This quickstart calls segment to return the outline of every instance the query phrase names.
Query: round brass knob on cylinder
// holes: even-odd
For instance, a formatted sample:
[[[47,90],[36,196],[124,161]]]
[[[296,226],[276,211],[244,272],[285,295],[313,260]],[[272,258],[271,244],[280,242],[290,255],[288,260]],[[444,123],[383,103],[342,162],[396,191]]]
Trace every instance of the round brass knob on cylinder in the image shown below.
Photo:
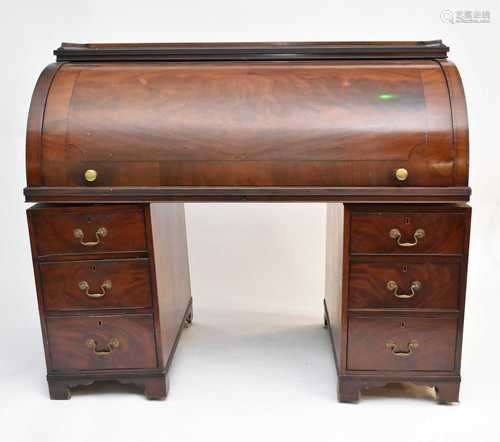
[[[95,181],[97,178],[97,171],[93,169],[87,169],[84,174],[84,177],[86,181],[91,182]]]
[[[394,171],[394,174],[398,181],[405,181],[408,177],[408,170],[404,168],[399,168]]]

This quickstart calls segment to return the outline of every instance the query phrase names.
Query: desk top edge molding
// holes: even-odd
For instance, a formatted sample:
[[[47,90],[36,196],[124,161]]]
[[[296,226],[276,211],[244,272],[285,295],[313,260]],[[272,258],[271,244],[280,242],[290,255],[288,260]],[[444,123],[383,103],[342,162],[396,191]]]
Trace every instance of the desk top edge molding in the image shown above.
[[[64,43],[54,51],[58,62],[67,61],[87,62],[108,61],[217,61],[281,60],[285,61],[296,60],[347,59],[403,59],[407,58],[422,59],[446,59],[449,48],[439,40],[430,41],[406,41],[390,42],[386,41],[372,42],[257,42],[235,43],[144,43],[140,44],[134,43],[86,44]]]

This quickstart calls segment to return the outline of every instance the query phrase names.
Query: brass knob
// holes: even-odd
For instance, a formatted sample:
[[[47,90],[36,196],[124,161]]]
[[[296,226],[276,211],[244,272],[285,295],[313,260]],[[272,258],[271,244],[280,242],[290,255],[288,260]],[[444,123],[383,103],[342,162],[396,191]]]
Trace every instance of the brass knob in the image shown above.
[[[98,175],[97,171],[93,169],[87,169],[84,174],[84,177],[86,181],[91,182],[95,181],[97,179],[97,175]]]
[[[404,168],[399,168],[395,170],[394,174],[398,181],[405,181],[408,177],[408,170]]]

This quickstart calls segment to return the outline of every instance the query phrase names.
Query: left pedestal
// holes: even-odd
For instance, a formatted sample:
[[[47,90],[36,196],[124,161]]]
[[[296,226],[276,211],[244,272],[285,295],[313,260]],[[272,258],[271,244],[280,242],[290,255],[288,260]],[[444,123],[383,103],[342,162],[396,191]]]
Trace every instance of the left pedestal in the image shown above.
[[[112,380],[140,385],[149,399],[164,399],[168,391],[167,372],[182,330],[192,317],[192,302],[190,288],[184,208],[182,203],[152,204],[60,205],[36,205],[27,210],[38,301],[46,359],[50,397],[54,399],[70,399],[70,387]]]

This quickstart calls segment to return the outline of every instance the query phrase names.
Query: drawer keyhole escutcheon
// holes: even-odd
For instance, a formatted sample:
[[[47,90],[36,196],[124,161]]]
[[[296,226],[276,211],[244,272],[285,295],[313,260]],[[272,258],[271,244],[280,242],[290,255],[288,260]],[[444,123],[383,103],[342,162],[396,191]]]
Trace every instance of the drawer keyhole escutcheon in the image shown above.
[[[388,340],[385,344],[386,348],[390,349],[392,354],[397,357],[407,357],[412,355],[417,347],[418,347],[418,342],[414,339],[409,342],[407,346],[408,350],[398,350],[397,345],[393,340]]]
[[[118,348],[120,344],[118,339],[116,338],[111,338],[103,350],[99,350],[97,349],[98,345],[96,341],[93,339],[88,339],[85,344],[88,348],[92,349],[95,355],[104,356],[110,355],[114,350]]]
[[[99,293],[91,293],[89,292],[90,288],[90,286],[88,282],[84,280],[79,282],[79,286],[80,290],[84,291],[84,292],[87,297],[94,298],[101,298],[105,296],[107,290],[111,290],[112,286],[112,282],[109,280],[105,280],[101,285],[101,292]]]
[[[414,242],[401,242],[401,239],[402,235],[399,229],[395,228],[394,228],[390,230],[389,235],[391,238],[396,240],[398,246],[403,247],[413,247],[417,245],[418,244],[418,240],[424,238],[426,233],[424,229],[420,228],[416,230],[415,231],[413,235],[414,239]]]
[[[100,243],[101,239],[102,238],[106,237],[108,233],[108,230],[104,227],[99,227],[96,231],[95,235],[96,237],[96,241],[90,241],[88,242],[84,241],[84,234],[82,230],[83,229],[78,228],[74,229],[73,234],[74,238],[78,239],[80,240],[80,244],[87,247],[91,247],[96,246]]]
[[[394,296],[401,299],[408,299],[414,297],[416,291],[420,290],[422,287],[422,283],[419,281],[413,281],[410,286],[410,291],[407,293],[399,293],[399,287],[397,283],[395,281],[391,280],[392,281],[388,281],[386,286],[389,291],[392,291]]]

